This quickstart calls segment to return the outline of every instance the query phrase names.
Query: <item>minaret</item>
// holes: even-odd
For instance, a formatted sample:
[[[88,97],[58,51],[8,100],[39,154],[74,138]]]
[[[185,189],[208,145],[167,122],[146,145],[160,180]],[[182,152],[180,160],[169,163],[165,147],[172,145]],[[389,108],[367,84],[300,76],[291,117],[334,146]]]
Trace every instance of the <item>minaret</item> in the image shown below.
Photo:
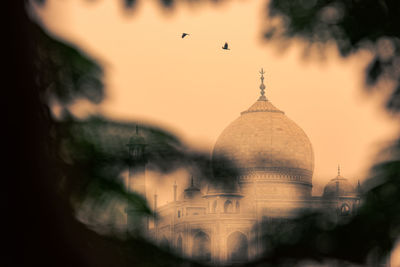
[[[175,203],[177,200],[177,185],[175,180],[174,182],[173,188],[174,196],[173,194],[174,200]]]
[[[336,178],[336,195],[339,196],[339,184],[340,170],[340,165],[338,165],[338,174]]]
[[[153,206],[154,208],[153,209],[155,213],[157,209],[157,200],[158,196],[156,191],[155,190],[154,197],[154,201]]]
[[[127,144],[129,156],[129,170],[128,187],[128,191],[133,192],[141,196],[146,200],[145,173],[146,165],[147,161],[145,153],[145,149],[146,143],[144,138],[139,134],[139,129],[136,125],[136,131],[135,135],[131,137],[128,144]],[[148,229],[148,217],[144,215],[144,211],[139,207],[132,206],[128,206],[126,210],[127,216],[128,230],[132,233],[138,234],[146,232]]]
[[[156,217],[153,218],[154,226],[154,230],[153,237],[154,237],[156,241],[158,237],[158,222]],[[157,197],[158,199],[157,191],[154,192],[153,212],[155,214],[157,214]]]

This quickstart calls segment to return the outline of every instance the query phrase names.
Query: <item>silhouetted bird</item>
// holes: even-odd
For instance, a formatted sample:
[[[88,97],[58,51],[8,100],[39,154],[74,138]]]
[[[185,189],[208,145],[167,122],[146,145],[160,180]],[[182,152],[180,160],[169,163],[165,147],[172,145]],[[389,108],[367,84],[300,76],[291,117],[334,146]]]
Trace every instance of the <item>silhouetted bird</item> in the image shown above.
[[[182,33],[182,36],[181,37],[183,38],[187,36],[188,35],[190,34],[186,33]]]
[[[227,50],[231,50],[228,48],[228,44],[226,41],[224,45],[222,48],[222,49]]]

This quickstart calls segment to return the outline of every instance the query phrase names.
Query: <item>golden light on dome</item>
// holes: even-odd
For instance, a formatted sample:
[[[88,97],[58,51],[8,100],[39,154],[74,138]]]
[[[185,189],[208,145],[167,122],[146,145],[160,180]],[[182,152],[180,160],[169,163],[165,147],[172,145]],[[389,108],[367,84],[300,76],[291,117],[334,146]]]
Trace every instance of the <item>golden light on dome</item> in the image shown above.
[[[265,98],[263,90],[263,77],[264,71],[261,69],[261,96],[250,108],[242,112],[240,116],[229,125],[225,129],[216,141],[213,151],[213,164],[218,167],[222,158],[228,160],[239,170],[240,182],[252,181],[254,176],[265,181],[278,181],[297,186],[303,191],[307,191],[305,195],[311,195],[312,178],[314,167],[314,156],[311,142],[303,130],[294,122],[285,115],[284,112],[278,109],[269,101]]]

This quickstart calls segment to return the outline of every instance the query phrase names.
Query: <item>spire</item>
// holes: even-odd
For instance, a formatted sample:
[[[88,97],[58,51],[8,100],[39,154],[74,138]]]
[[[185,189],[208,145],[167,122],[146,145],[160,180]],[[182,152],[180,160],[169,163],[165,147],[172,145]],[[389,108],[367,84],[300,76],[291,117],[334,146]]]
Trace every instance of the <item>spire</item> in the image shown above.
[[[187,199],[191,199],[203,196],[199,188],[197,188],[194,184],[194,179],[192,174],[191,179],[190,186],[189,186],[184,190],[183,195],[183,200]]]
[[[258,100],[261,101],[267,101],[267,99],[265,95],[265,91],[264,78],[263,74],[265,74],[264,69],[263,71],[263,67],[259,73],[261,74],[260,80],[261,78],[261,83],[259,88],[261,89],[260,95],[261,94]]]
[[[360,185],[360,180],[358,180],[357,187],[357,192],[359,196],[362,194],[361,183]]]
[[[178,201],[177,200],[177,186],[176,181],[175,179],[173,187],[174,193],[173,197],[174,195],[174,202]]]
[[[194,185],[194,179],[193,175],[191,176],[190,185],[183,191],[200,191],[200,189]]]
[[[336,183],[336,195],[338,198],[339,194],[339,180],[337,180]]]
[[[154,203],[153,201],[154,209],[153,207],[154,211],[156,211],[157,207],[157,200],[158,194],[157,196],[157,192],[155,189],[154,196]]]

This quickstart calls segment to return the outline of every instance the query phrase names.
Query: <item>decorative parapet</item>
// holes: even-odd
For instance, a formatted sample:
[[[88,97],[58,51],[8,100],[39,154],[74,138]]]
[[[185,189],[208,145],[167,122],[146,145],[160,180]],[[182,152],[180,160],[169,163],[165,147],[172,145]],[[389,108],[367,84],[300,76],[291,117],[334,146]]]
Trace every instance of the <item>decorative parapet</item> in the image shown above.
[[[257,182],[270,181],[277,182],[300,183],[312,186],[312,172],[308,170],[297,168],[273,167],[264,167],[262,168],[249,168],[240,170],[241,175],[239,177],[239,183]]]

